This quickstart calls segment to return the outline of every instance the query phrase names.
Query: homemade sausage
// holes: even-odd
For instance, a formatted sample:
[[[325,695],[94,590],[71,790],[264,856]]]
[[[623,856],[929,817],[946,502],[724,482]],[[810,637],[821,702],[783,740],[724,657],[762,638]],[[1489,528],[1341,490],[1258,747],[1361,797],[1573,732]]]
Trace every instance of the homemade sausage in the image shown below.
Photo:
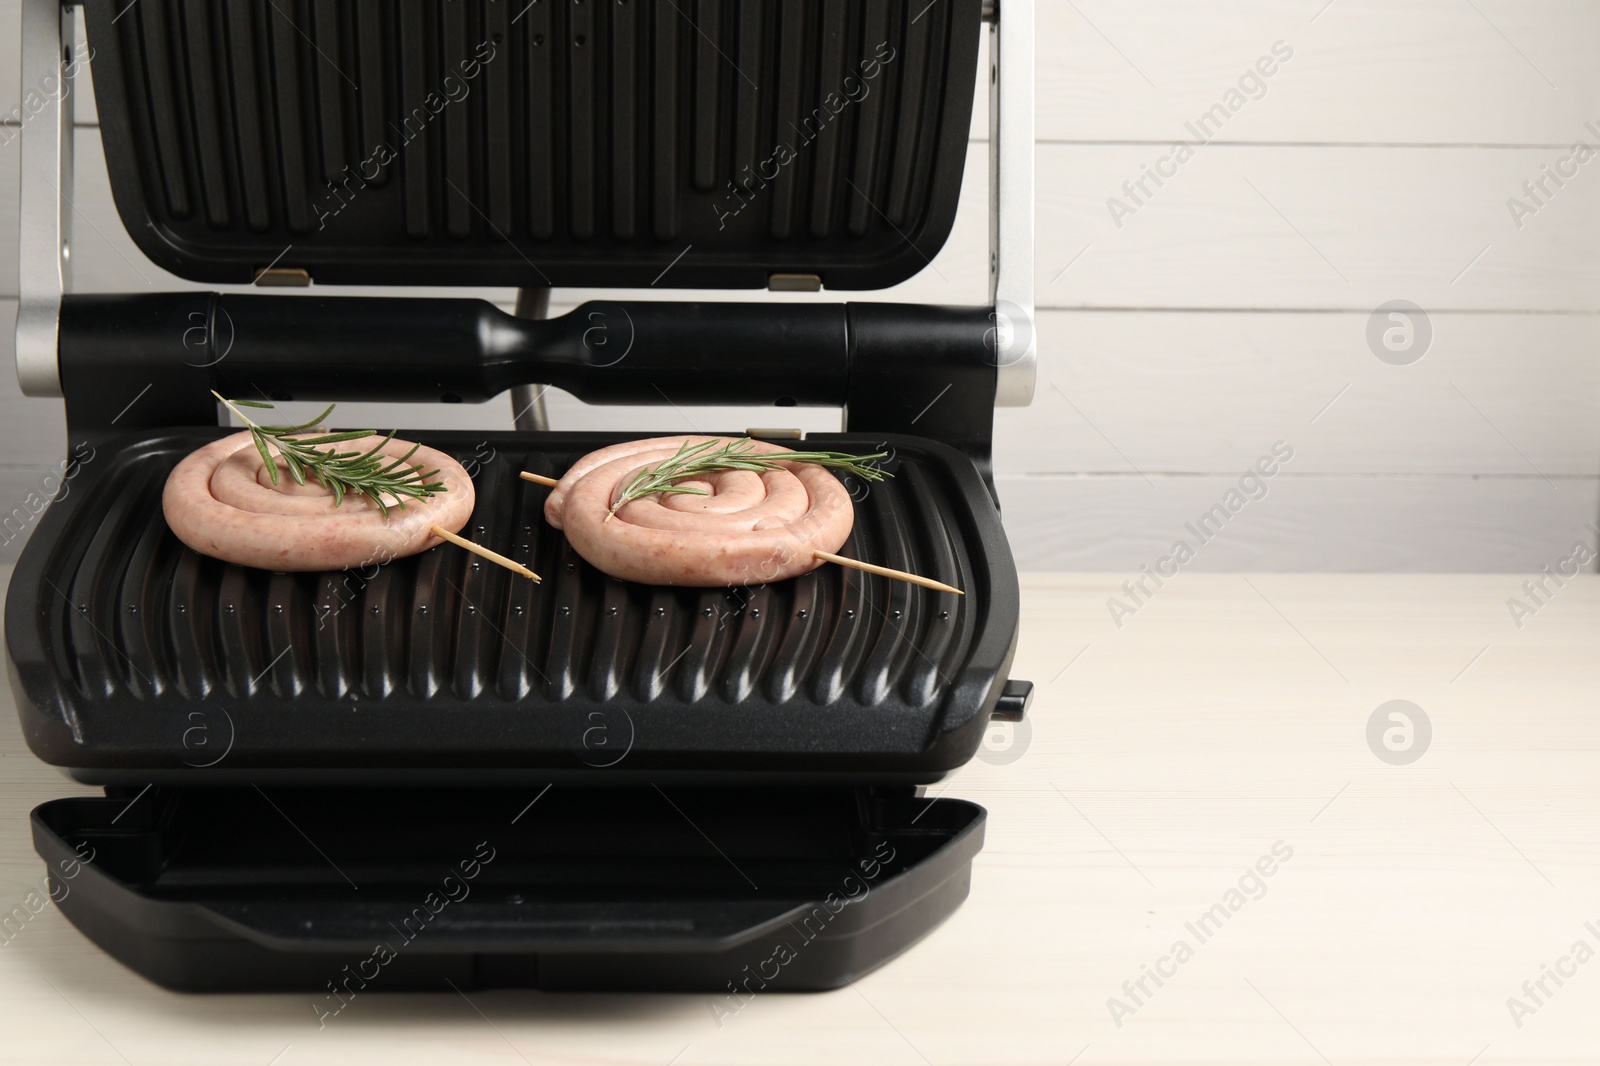
[[[633,441],[599,450],[580,459],[560,480],[545,502],[545,515],[552,525],[563,530],[576,551],[590,563],[611,576],[651,584],[706,587],[753,585],[798,576],[819,566],[813,551],[837,552],[852,532],[854,512],[849,493],[830,471],[814,464],[792,463],[768,472],[723,471],[677,485],[706,490],[707,495],[661,494],[632,501],[605,520],[628,482],[641,469],[674,457],[682,445],[714,440],[732,442],[742,438],[675,436]],[[791,450],[768,442],[755,441],[754,452],[776,456]]]
[[[277,455],[278,484],[274,487],[248,430],[209,443],[183,459],[168,477],[162,497],[163,512],[174,533],[193,550],[230,562],[275,571],[321,571],[369,565],[419,552],[443,542],[429,531],[434,524],[454,533],[468,521],[476,498],[470,477],[457,461],[431,448],[419,447],[406,463],[425,472],[433,469],[447,490],[421,499],[405,499],[403,508],[386,497],[387,519],[373,500],[351,493],[335,508],[331,491],[309,474],[305,485],[296,484]],[[378,453],[399,460],[413,447],[409,442],[391,439]],[[365,438],[338,445],[342,449],[370,449],[378,438]]]

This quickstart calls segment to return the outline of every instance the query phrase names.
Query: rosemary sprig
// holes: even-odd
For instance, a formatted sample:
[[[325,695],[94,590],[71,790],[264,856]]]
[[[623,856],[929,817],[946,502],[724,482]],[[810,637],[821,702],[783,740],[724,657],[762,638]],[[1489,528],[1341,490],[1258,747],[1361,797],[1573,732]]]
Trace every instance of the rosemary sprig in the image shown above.
[[[421,445],[414,445],[404,456],[393,460],[379,452],[395,436],[392,430],[368,451],[319,450],[318,445],[335,445],[376,435],[372,430],[334,432],[311,437],[295,436],[317,430],[337,405],[330,405],[313,420],[294,425],[258,425],[239,408],[275,409],[273,404],[256,401],[228,399],[213,391],[213,395],[248,426],[273,485],[278,485],[278,466],[269,450],[269,444],[277,451],[294,482],[304,486],[308,473],[332,492],[336,508],[348,494],[364,496],[375,502],[386,520],[389,512],[383,496],[388,494],[401,509],[405,509],[405,498],[420,499],[448,489],[444,482],[428,480],[440,472],[436,469],[425,472],[406,464]]]
[[[783,462],[809,463],[849,473],[868,481],[879,481],[893,475],[871,464],[874,460],[887,458],[887,451],[861,456],[832,451],[757,453],[752,439],[746,438],[719,446],[717,440],[708,440],[694,445],[686,440],[673,457],[641,470],[627,483],[605,521],[609,521],[625,504],[657,493],[668,494],[674,493],[708,495],[707,490],[677,485],[678,481],[724,470],[743,470],[760,473],[778,469]]]

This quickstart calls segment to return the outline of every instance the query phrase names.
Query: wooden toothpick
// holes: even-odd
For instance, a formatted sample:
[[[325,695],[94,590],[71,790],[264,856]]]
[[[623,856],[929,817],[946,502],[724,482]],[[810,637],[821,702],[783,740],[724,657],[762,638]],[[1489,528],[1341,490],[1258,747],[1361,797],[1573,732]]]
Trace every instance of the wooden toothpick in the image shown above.
[[[556,487],[559,483],[558,479],[551,478],[544,476],[524,471],[520,473],[520,477],[525,480],[549,487]]]
[[[532,580],[537,583],[542,580],[534,571],[500,554],[436,525],[430,527],[433,534],[464,549]]]
[[[815,558],[847,567],[897,580],[903,581],[934,590],[964,595],[962,590],[929,578],[890,568],[863,562],[816,549],[813,553]]]

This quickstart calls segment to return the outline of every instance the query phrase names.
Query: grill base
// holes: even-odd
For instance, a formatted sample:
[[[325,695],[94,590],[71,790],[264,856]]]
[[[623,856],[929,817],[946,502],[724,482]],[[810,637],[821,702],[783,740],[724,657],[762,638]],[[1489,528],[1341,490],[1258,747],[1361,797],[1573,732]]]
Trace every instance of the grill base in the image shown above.
[[[589,567],[541,517],[545,490],[517,478],[519,469],[556,476],[581,454],[619,439],[613,434],[401,434],[457,456],[473,474],[479,498],[467,534],[547,575],[537,586],[449,546],[360,571],[281,575],[222,563],[187,550],[167,529],[158,504],[163,480],[182,455],[224,431],[199,429],[126,437],[100,444],[39,524],[16,569],[7,600],[6,628],[12,681],[29,744],[40,757],[99,781],[151,781],[153,774],[212,776],[279,771],[297,781],[348,781],[352,772],[428,771],[447,778],[492,770],[603,776],[621,771],[723,775],[775,773],[927,781],[971,758],[1001,688],[1015,642],[1019,605],[1016,576],[993,503],[970,461],[949,447],[919,438],[816,435],[818,446],[865,452],[892,450],[891,481],[856,489],[858,522],[844,553],[945,580],[968,591],[960,598],[831,566],[791,581],[740,589],[673,589],[618,582]]]

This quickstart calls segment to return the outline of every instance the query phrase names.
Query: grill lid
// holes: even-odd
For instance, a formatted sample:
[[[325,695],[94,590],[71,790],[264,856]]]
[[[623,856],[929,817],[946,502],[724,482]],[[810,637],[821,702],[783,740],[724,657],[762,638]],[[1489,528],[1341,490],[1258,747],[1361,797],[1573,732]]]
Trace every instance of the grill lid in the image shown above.
[[[157,264],[187,279],[218,283],[251,282],[263,267],[305,272],[318,283],[751,288],[817,278],[833,289],[887,288],[921,270],[949,235],[961,181],[974,93],[981,1],[824,0],[576,3],[481,0],[219,0],[87,0],[85,7],[104,145],[117,208],[137,245]]]

